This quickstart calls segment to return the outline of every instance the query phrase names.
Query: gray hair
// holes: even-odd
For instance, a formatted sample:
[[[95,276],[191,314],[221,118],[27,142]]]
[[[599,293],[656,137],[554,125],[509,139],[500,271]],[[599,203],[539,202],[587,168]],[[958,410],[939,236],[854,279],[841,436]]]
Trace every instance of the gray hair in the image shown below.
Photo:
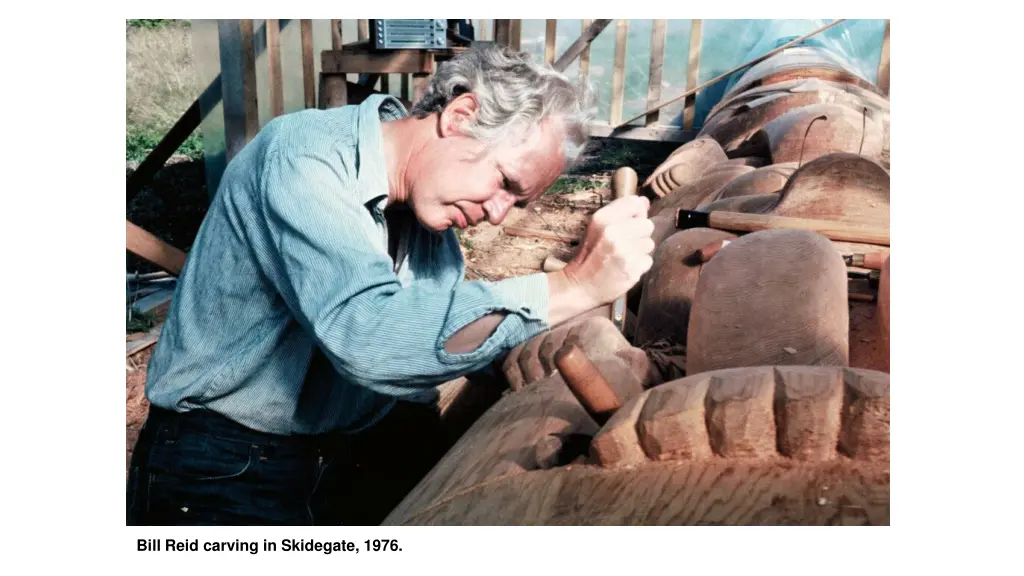
[[[472,93],[479,101],[479,109],[474,121],[464,128],[469,135],[492,144],[524,137],[529,129],[549,117],[560,118],[564,127],[563,152],[567,166],[575,162],[587,141],[586,126],[593,116],[587,86],[577,87],[545,62],[534,61],[530,54],[497,45],[487,45],[469,50],[441,64],[431,79],[421,99],[412,106],[410,113],[419,118],[442,112],[453,99],[464,93]]]

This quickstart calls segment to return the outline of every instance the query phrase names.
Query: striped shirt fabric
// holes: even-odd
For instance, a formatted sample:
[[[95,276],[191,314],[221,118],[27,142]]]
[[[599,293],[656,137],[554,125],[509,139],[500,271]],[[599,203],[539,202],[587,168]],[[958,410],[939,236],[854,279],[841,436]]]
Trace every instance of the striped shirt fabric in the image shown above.
[[[179,278],[173,303],[148,367],[147,396],[152,405],[178,411],[207,408],[255,430],[286,435],[358,431],[377,422],[398,400],[429,401],[436,397],[436,385],[474,371],[489,369],[508,350],[549,328],[547,276],[539,273],[492,282],[465,280],[462,255],[455,232],[435,233],[420,227],[413,217],[399,229],[397,259],[388,255],[388,227],[384,215],[388,190],[381,125],[408,115],[401,103],[388,95],[373,95],[359,105],[296,112],[273,119],[228,165]],[[475,351],[450,355],[442,346],[450,336],[473,321],[495,311],[508,313],[492,336]]]

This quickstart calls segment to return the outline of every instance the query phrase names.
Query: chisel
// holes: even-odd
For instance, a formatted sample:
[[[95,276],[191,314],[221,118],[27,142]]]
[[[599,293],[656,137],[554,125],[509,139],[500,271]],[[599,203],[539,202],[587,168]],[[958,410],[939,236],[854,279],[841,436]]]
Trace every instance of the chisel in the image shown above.
[[[807,230],[816,232],[832,240],[878,245],[889,246],[890,239],[888,227],[883,228],[835,221],[722,211],[703,212],[694,210],[679,209],[676,216],[676,228],[682,230],[694,228],[708,228],[736,232],[752,232],[773,229],[786,229]]]

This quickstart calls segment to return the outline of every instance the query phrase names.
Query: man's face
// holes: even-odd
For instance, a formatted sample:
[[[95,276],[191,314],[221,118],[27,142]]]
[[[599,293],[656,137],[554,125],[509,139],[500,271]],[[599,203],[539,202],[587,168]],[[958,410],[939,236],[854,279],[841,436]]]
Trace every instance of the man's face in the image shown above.
[[[495,225],[501,223],[513,205],[521,206],[541,196],[557,179],[565,164],[561,149],[562,129],[558,121],[547,120],[532,128],[522,141],[503,143],[488,149],[486,144],[460,132],[460,123],[468,121],[475,112],[475,100],[463,101],[470,96],[460,96],[441,116],[439,129],[441,136],[410,161],[407,173],[410,182],[409,203],[422,225],[436,231],[442,231],[452,226],[461,229],[478,224],[486,220]]]

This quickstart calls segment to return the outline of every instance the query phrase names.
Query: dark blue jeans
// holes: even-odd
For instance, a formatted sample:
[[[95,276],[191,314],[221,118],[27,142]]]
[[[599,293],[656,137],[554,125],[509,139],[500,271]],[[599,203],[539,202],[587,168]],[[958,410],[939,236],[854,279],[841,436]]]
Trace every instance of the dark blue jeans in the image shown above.
[[[177,414],[153,406],[138,439],[129,470],[127,493],[127,525],[309,525],[318,522],[318,510],[331,505],[325,498],[318,498],[318,485],[326,468],[340,458],[344,460],[344,442],[332,437],[285,437],[256,432],[207,410]]]

